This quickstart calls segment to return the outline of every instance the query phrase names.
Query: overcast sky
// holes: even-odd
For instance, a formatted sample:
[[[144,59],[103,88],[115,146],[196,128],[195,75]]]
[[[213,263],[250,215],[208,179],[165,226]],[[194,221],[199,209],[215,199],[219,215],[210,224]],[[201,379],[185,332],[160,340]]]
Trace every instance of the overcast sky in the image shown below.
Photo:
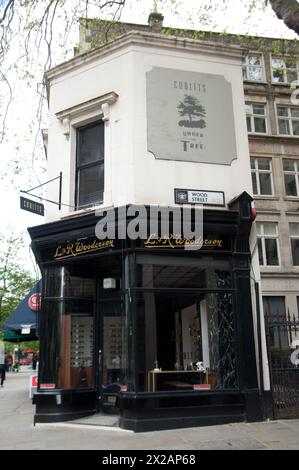
[[[37,176],[44,182],[47,178],[41,174],[40,165],[32,161],[31,155],[34,135],[28,132],[28,127],[35,114],[34,102],[36,93],[36,82],[32,81],[31,86],[24,81],[19,84],[15,82],[15,100],[8,117],[9,133],[9,142],[0,145],[0,173],[2,177],[0,192],[0,205],[1,209],[0,228],[2,233],[6,233],[8,225],[14,227],[15,232],[21,231],[25,232],[27,227],[43,223],[45,219],[41,217],[19,209],[19,194],[18,189],[27,189],[38,184]],[[202,10],[199,15],[199,6],[209,2],[198,0],[181,0],[176,11],[172,8],[165,8],[165,2],[158,0],[158,10],[164,14],[164,26],[220,31],[226,30],[227,32],[268,36],[273,37],[295,38],[296,34],[285,27],[282,21],[278,20],[270,7],[264,12],[260,10],[249,16],[246,8],[247,0],[226,0],[226,4],[221,0],[214,0],[211,4],[211,8],[205,10],[206,16],[202,16]],[[153,0],[128,0],[128,6],[123,10],[122,21],[146,24],[153,4]],[[21,157],[26,158],[27,164],[20,174],[13,176],[10,169],[16,165],[11,163]],[[22,261],[29,269],[33,270],[27,247],[24,253],[24,257]],[[78,34],[74,32],[70,39],[72,47],[78,40]],[[38,156],[42,157],[42,149],[41,144]],[[62,60],[58,54],[56,59],[57,63]],[[92,9],[89,15],[92,16]],[[0,0],[0,5],[4,2]]]

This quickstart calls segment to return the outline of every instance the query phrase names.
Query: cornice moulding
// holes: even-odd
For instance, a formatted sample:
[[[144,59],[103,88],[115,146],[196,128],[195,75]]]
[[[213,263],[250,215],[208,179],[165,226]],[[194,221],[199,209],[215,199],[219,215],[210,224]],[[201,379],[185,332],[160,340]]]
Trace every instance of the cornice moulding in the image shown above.
[[[144,47],[154,47],[169,50],[183,51],[191,53],[197,53],[203,55],[209,55],[241,61],[246,50],[237,45],[232,45],[220,44],[215,42],[184,38],[173,36],[166,36],[163,34],[158,34],[136,31],[132,31],[119,37],[113,41],[88,52],[83,53],[47,71],[45,74],[46,81],[48,86],[50,81],[57,77],[82,65],[91,62],[121,49],[134,45]]]

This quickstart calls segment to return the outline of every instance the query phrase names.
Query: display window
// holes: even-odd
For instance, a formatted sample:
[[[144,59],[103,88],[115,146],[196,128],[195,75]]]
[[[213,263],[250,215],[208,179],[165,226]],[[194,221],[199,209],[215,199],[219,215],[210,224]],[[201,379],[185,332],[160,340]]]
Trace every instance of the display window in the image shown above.
[[[48,268],[44,275],[45,283],[43,301],[43,313],[40,320],[40,334],[43,338],[41,354],[43,367],[40,372],[40,384],[52,384],[54,388],[65,389],[94,387],[94,327],[96,288],[94,275],[89,270],[89,274],[82,266],[70,267]]]
[[[149,256],[139,256],[137,260],[137,285],[144,287],[136,289],[136,348],[137,390],[150,392],[165,391],[210,390],[233,389],[237,388],[236,354],[232,282],[228,259],[214,259],[206,257],[199,259]]]

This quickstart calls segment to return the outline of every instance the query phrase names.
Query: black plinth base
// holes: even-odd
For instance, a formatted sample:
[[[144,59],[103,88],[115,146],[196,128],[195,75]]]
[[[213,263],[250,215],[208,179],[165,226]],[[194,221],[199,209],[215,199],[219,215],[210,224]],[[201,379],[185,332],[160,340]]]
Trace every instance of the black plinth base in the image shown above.
[[[189,392],[169,394],[163,392],[159,393],[151,393],[133,394],[127,393],[121,394],[120,401],[120,427],[138,432],[161,430],[187,427],[206,426],[218,424],[225,424],[235,422],[254,421],[258,421],[262,420],[259,395],[257,391],[250,391],[250,393],[230,392],[214,392]]]
[[[46,391],[41,391],[35,394],[33,398],[33,402],[36,406],[36,412],[34,418],[34,424],[37,423],[60,422],[73,420],[96,413],[96,392],[93,390],[54,390],[52,391],[48,390]]]

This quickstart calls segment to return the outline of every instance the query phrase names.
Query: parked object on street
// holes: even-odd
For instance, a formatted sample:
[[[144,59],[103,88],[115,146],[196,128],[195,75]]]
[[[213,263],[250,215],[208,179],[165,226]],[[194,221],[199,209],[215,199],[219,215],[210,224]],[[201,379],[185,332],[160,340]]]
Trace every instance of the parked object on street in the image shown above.
[[[11,369],[12,372],[16,372],[16,373],[20,371],[20,368],[19,363],[15,363],[15,365],[14,363]]]

